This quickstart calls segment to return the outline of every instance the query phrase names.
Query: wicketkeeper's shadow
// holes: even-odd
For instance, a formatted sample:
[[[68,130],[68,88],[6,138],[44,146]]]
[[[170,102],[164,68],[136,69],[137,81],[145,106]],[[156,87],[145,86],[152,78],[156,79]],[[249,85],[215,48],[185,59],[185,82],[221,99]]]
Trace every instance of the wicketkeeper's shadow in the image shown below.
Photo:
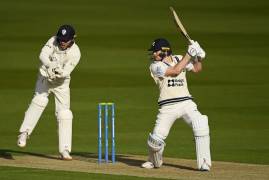
[[[43,154],[30,152],[20,151],[13,150],[7,149],[0,149],[0,158],[1,158],[7,159],[14,160],[14,158],[12,154],[21,154],[34,156],[50,159],[58,159],[60,158],[50,155]]]

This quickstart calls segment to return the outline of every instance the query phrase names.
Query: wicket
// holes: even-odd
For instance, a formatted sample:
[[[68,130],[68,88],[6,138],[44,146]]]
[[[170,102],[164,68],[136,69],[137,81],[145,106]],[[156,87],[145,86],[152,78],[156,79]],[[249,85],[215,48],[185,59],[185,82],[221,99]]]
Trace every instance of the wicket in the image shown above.
[[[98,106],[98,162],[101,163],[102,163],[102,118],[104,113],[104,131],[105,149],[105,162],[108,163],[109,161],[108,155],[109,153],[109,137],[108,133],[109,127],[109,119],[111,124],[110,126],[111,128],[111,159],[112,163],[115,163],[115,104],[110,102],[106,103],[99,103]],[[102,111],[104,108],[104,112],[103,114]],[[109,109],[111,113],[109,114]]]

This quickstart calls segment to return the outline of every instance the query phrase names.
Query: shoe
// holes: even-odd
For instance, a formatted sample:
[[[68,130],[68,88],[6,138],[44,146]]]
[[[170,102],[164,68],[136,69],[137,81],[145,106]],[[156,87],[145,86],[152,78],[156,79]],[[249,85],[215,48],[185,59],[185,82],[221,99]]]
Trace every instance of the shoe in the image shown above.
[[[61,155],[61,159],[64,160],[72,160],[72,157],[70,155],[68,150],[66,150],[62,152]]]
[[[22,132],[18,137],[17,145],[22,148],[26,146],[27,139],[29,138],[28,135],[28,133],[26,132]]]
[[[148,161],[144,163],[140,166],[143,168],[149,169],[153,169],[154,168],[154,164],[151,162]]]
[[[199,170],[202,171],[210,171],[210,166],[205,162],[204,162]]]

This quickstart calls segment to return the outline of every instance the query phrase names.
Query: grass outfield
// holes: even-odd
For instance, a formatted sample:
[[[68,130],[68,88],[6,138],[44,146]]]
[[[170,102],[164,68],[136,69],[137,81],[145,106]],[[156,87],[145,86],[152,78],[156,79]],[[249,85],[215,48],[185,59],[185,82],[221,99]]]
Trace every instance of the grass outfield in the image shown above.
[[[77,42],[81,48],[82,58],[80,63],[72,75],[71,88],[71,107],[74,115],[73,132],[73,153],[97,153],[97,104],[102,101],[112,101],[116,103],[116,153],[145,155],[147,152],[146,141],[148,134],[153,127],[157,110],[157,103],[158,91],[149,75],[147,50],[154,38],[159,37],[166,37],[171,43],[175,54],[181,54],[185,52],[186,47],[184,38],[177,32],[168,8],[172,4],[182,17],[183,22],[191,37],[199,41],[207,53],[207,58],[204,62],[204,71],[197,75],[189,74],[189,88],[201,112],[209,116],[211,133],[212,155],[212,160],[247,163],[264,164],[269,164],[269,143],[268,139],[269,129],[268,113],[269,105],[268,52],[269,48],[268,1],[240,0],[236,1],[230,0],[219,1],[209,0],[202,2],[194,0],[186,1],[157,0],[151,1],[138,0],[134,1],[114,0],[115,1],[104,0],[87,2],[83,0],[70,1],[36,0],[11,0],[1,2],[0,11],[0,55],[1,59],[0,74],[0,136],[0,152],[12,152],[21,151],[16,145],[18,131],[26,109],[31,100],[36,79],[39,52],[42,46],[56,31],[59,25],[65,23],[73,24],[77,31]],[[23,151],[47,154],[57,154],[58,149],[56,127],[56,121],[54,115],[54,101],[51,97],[49,104],[32,135],[28,145]],[[195,159],[194,143],[191,130],[182,122],[177,122],[172,129],[166,141],[167,145],[164,155],[168,157]],[[26,169],[30,174],[34,171]]]
[[[135,177],[131,176],[107,175],[102,174],[84,173],[75,172],[61,171],[54,171],[42,169],[19,168],[17,167],[4,167],[0,166],[0,177],[5,180],[15,180],[23,178],[33,179],[46,180],[71,180],[75,179],[84,180],[130,180],[146,179],[144,180],[152,179],[156,179],[160,180],[160,178],[151,178]]]

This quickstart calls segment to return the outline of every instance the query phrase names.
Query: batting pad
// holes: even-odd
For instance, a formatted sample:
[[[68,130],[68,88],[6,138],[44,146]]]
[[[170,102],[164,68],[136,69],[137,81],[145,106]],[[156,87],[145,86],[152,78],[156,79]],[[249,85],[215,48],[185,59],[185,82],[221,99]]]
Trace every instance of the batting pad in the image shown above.
[[[19,131],[21,132],[25,132],[25,131],[30,135],[35,127],[43,112],[48,103],[48,98],[43,96],[37,95],[32,99],[32,101],[27,110],[25,113],[24,121],[23,122],[21,126]]]
[[[72,122],[73,116],[71,111],[69,110],[63,110],[57,113],[58,125],[59,144],[59,152],[61,153],[66,150],[67,150],[70,152],[71,152],[72,138]]]
[[[206,115],[198,115],[192,120],[192,124],[193,132],[195,137],[200,136],[205,136],[209,135],[209,132],[208,119]]]
[[[208,124],[208,120],[207,116],[203,115],[201,115],[196,117],[195,117],[192,122],[193,132],[195,137],[196,149],[197,161],[198,169],[201,169],[203,163],[205,163],[210,166],[211,166],[210,144],[209,128]]]
[[[156,168],[161,167],[162,163],[163,163],[162,156],[164,150],[165,142],[160,138],[154,134],[149,134],[148,142],[149,154],[149,161],[153,163]]]
[[[195,137],[196,147],[197,163],[198,169],[201,169],[203,163],[205,163],[210,166],[211,166],[211,162],[210,145],[210,136],[208,135],[209,136]]]

